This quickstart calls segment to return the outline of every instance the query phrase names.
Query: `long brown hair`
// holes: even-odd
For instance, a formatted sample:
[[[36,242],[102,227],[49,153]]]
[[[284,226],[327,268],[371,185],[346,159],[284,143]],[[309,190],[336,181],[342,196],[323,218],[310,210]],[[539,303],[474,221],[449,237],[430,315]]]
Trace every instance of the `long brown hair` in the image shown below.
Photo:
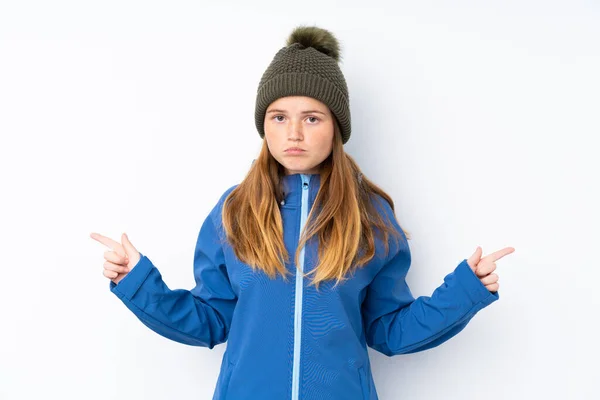
[[[390,196],[363,175],[353,158],[344,151],[338,124],[334,118],[334,136],[332,153],[320,164],[320,187],[307,219],[294,259],[297,266],[300,251],[310,237],[317,234],[319,241],[319,264],[305,275],[315,274],[312,283],[318,287],[320,282],[335,278],[338,284],[352,268],[362,266],[372,259],[375,254],[374,227],[379,228],[382,233],[386,254],[388,250],[389,231],[396,238],[401,238],[400,234],[389,221],[385,223],[372,203],[374,194],[379,195],[389,203],[395,217],[394,203]],[[260,152],[243,181],[228,195],[224,202],[222,215],[223,223],[227,237],[238,259],[256,269],[264,271],[269,277],[274,278],[278,272],[286,279],[288,272],[284,264],[290,260],[283,241],[283,224],[278,204],[284,199],[282,178],[285,173],[283,166],[271,155],[265,139]],[[401,227],[408,240],[411,235]]]

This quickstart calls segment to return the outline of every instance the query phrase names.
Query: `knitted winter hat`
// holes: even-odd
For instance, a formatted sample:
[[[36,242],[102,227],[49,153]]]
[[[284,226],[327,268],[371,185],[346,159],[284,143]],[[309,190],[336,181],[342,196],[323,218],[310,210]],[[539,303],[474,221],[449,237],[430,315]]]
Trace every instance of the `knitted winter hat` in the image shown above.
[[[314,98],[326,104],[337,119],[342,133],[342,143],[346,143],[350,137],[351,129],[351,120],[348,89],[344,76],[338,65],[340,57],[340,47],[338,42],[331,32],[314,26],[298,26],[287,39],[287,45],[279,50],[264,73],[260,81],[257,92],[255,111],[255,123],[260,136],[264,139],[264,121],[266,110],[271,103],[281,97],[296,95],[307,96]]]

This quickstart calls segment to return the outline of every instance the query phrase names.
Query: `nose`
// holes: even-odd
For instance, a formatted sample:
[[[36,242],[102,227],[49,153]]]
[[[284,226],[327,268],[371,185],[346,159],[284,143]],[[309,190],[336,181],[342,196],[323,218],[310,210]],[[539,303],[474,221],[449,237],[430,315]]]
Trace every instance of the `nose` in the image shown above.
[[[302,129],[302,122],[300,121],[294,121],[293,119],[289,125],[288,138],[288,140],[299,141],[297,140],[302,140],[303,136]]]

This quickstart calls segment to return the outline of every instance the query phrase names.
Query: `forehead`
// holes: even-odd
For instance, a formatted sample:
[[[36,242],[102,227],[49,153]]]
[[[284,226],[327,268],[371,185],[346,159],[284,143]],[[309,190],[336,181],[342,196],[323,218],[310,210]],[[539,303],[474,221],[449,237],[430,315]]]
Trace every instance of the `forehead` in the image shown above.
[[[306,96],[287,96],[278,99],[273,102],[269,105],[268,110],[274,108],[283,108],[291,110],[300,109],[305,109],[310,108],[326,112],[328,108],[324,103],[314,98]]]

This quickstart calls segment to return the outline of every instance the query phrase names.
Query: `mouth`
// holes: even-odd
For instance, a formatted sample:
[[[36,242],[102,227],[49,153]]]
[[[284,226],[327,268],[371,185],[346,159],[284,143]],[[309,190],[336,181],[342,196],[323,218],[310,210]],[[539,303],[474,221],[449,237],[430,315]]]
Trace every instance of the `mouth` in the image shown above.
[[[292,147],[294,148],[289,148],[284,151],[286,152],[303,152],[306,150],[296,147]]]

